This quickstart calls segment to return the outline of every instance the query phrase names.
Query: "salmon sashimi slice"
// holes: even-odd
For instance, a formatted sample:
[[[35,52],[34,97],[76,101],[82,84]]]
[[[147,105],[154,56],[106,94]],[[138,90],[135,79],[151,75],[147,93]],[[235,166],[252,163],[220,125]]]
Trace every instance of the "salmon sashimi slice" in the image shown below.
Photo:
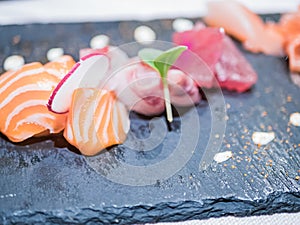
[[[49,97],[53,90],[64,75],[75,63],[71,56],[62,56],[62,57],[52,62],[48,63],[44,66],[38,62],[27,64],[18,70],[14,71],[8,71],[0,76],[0,110],[1,114],[0,125],[0,131],[8,137],[12,142],[20,142],[34,136],[42,134],[57,133],[64,129],[66,120],[66,115],[58,115],[48,111],[46,105]]]
[[[285,37],[287,42],[288,42],[296,36],[298,36],[300,32],[300,5],[298,9],[298,10],[294,12],[286,13],[281,16],[278,24],[277,24],[279,28]]]
[[[280,56],[284,55],[284,48],[283,50],[284,38],[281,32],[275,29],[271,26],[267,26],[261,18],[243,5],[235,1],[209,1],[207,4],[208,8],[208,12],[204,19],[207,24],[211,26],[220,27],[224,28],[225,32],[230,35],[242,42],[245,48],[250,51],[255,52],[261,52],[267,54]]]
[[[284,14],[281,17],[279,22],[277,26],[281,31],[283,34],[285,38],[285,49],[289,59],[289,67],[292,73],[293,72],[300,72],[300,7],[299,5],[298,11]]]
[[[289,42],[287,45],[286,49],[289,59],[289,68],[291,72],[296,72],[300,73],[300,30],[298,36],[294,36]]]
[[[124,142],[130,126],[129,115],[125,106],[118,100],[113,92],[104,89],[86,88],[78,88],[73,93],[72,101],[68,116],[66,128],[64,132],[64,136],[68,142],[79,149],[82,154],[90,156],[97,154],[102,150],[113,145],[120,144]]]
[[[59,79],[61,80],[71,69],[75,63],[74,59],[71,56],[67,55],[63,55],[57,59],[44,65],[44,67],[47,73],[55,76]]]

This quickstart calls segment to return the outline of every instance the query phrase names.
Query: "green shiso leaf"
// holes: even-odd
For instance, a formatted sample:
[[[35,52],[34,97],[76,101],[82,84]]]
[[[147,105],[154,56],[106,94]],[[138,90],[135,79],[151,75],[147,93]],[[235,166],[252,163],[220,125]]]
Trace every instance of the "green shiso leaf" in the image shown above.
[[[172,122],[173,120],[171,105],[170,100],[170,96],[167,79],[167,75],[168,71],[178,58],[187,48],[186,46],[178,46],[170,49],[166,51],[163,51],[151,48],[145,48],[139,51],[138,55],[143,61],[154,69],[158,71],[162,79],[163,85],[163,89],[165,100],[166,110],[167,114],[167,118],[169,122]]]
[[[163,52],[163,51],[151,48],[144,48],[138,52],[138,56],[143,60],[143,62],[147,64],[156,70],[158,70],[157,69],[154,63],[156,58],[162,54]]]
[[[167,73],[170,68],[175,62],[177,59],[182,53],[182,52],[186,50],[188,48],[185,46],[178,46],[173,48],[172,48],[164,52],[154,59],[154,64],[158,71],[159,71],[162,78],[166,78],[167,77]]]

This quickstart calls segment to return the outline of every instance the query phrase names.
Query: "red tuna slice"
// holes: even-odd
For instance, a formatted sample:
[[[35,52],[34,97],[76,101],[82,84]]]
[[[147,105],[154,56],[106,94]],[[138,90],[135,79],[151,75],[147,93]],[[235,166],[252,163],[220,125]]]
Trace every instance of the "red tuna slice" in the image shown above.
[[[229,90],[233,90],[238,92],[242,92],[246,91],[252,87],[257,81],[257,75],[253,68],[242,54],[237,48],[233,42],[228,36],[224,36],[222,42],[223,48],[223,52],[218,62],[215,66],[216,77],[221,87]]]
[[[184,45],[188,47],[188,49],[194,52],[203,60],[204,60],[211,69],[214,69],[214,66],[218,61],[222,53],[222,41],[224,34],[221,29],[215,28],[206,28],[202,26],[196,26],[194,29],[183,32],[174,33],[173,38],[173,42],[179,45]],[[184,58],[184,55],[177,60],[181,62],[181,58]]]
[[[222,41],[224,34],[221,29],[213,28],[207,28],[203,25],[196,25],[194,29],[187,31],[174,33],[173,38],[173,42],[179,45],[183,45],[187,46],[189,50],[186,50],[177,60],[174,65],[179,69],[190,75],[192,77],[199,87],[211,88],[214,84],[214,73],[215,65],[218,61],[223,51],[222,47]]]
[[[222,88],[225,88],[229,90],[234,90],[239,92],[243,92],[249,89],[257,80],[257,75],[251,66],[229,37],[224,34],[221,29],[214,28],[196,27],[192,30],[173,34],[173,40],[176,44],[188,46],[190,50],[202,59],[214,72],[218,82]],[[194,74],[189,71],[198,71],[200,69],[194,69],[192,64],[194,60],[188,60],[185,51],[176,63],[177,67],[179,63],[184,68],[188,68],[188,71],[182,70],[192,75],[192,77],[200,87],[210,87],[209,84],[213,85],[213,78],[210,83],[206,81],[210,81],[208,73],[203,73],[201,72]]]
[[[201,59],[198,55],[193,52],[189,50],[185,50],[179,57],[174,64],[173,63],[172,69],[177,69],[182,71],[194,81],[199,87],[212,88],[214,85],[216,81],[214,74],[214,73],[204,60]]]

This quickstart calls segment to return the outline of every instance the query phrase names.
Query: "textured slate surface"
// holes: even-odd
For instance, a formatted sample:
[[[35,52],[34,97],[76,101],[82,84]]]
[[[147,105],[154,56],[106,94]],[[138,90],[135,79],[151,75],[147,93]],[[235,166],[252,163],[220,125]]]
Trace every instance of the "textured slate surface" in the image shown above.
[[[96,222],[111,224],[126,224],[165,221],[174,221],[230,215],[243,216],[300,211],[300,186],[297,177],[300,171],[300,129],[288,124],[290,112],[300,111],[300,89],[292,84],[288,75],[287,63],[285,59],[243,52],[258,73],[259,81],[251,91],[241,94],[224,91],[228,117],[225,136],[220,151],[231,150],[235,157],[221,164],[213,162],[204,170],[199,169],[199,163],[208,140],[211,127],[211,110],[220,110],[210,106],[206,100],[195,107],[201,124],[199,139],[196,150],[183,168],[170,178],[158,180],[153,184],[145,186],[132,186],[115,183],[98,173],[108,174],[122,162],[138,166],[157,163],[169,157],[181,135],[182,124],[180,118],[176,118],[171,131],[167,133],[164,142],[151,151],[143,151],[143,145],[139,146],[140,152],[122,145],[113,148],[96,157],[101,168],[90,167],[96,163],[82,156],[59,136],[41,139],[34,139],[21,144],[12,144],[4,136],[0,136],[0,224],[21,224],[25,223],[44,224],[92,224]],[[89,40],[94,34],[105,33],[112,37],[112,43],[116,45],[133,41],[132,31],[140,22],[132,22],[116,23],[58,24],[43,25],[5,26],[0,27],[0,65],[9,54],[23,54],[27,62],[39,60],[45,62],[46,51],[51,47],[61,46],[77,59],[79,48],[87,47]],[[150,130],[149,125],[150,119],[131,114],[133,133],[140,138],[148,137]],[[276,134],[276,139],[267,146],[259,148],[252,143],[251,138],[253,131],[267,131],[272,129]],[[148,22],[157,32],[159,40],[171,40],[171,20]],[[190,116],[188,111],[182,118]]]

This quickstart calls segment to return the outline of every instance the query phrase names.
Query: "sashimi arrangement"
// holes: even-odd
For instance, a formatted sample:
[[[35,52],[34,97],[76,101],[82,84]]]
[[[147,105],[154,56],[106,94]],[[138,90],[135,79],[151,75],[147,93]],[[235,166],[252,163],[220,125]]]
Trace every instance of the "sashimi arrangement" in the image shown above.
[[[243,92],[248,91],[257,81],[257,74],[241,52],[237,48],[229,35],[243,42],[245,48],[251,51],[279,55],[288,54],[290,61],[290,69],[294,72],[300,72],[299,38],[300,22],[300,9],[295,13],[282,16],[279,24],[266,24],[256,15],[236,2],[219,3],[209,3],[209,14],[203,19],[207,24],[215,27],[208,27],[204,24],[199,22],[190,30],[173,33],[173,43],[177,46],[166,51],[149,48],[142,49],[136,57],[130,58],[120,48],[108,45],[100,49],[80,49],[80,60],[76,63],[71,56],[65,55],[44,65],[38,62],[30,63],[16,70],[9,70],[0,76],[0,109],[1,113],[0,130],[10,140],[14,142],[21,142],[29,138],[59,133],[63,131],[63,135],[68,142],[80,150],[82,154],[91,156],[97,154],[102,150],[114,145],[123,143],[130,128],[129,112],[134,111],[140,114],[148,116],[160,115],[166,111],[167,120],[171,123],[173,119],[171,104],[175,106],[188,107],[200,102],[202,97],[199,90],[220,87],[230,91]],[[262,32],[263,36],[261,42],[257,41],[257,32]],[[230,19],[237,20],[237,25],[231,26]],[[195,59],[193,55],[198,57],[201,67]],[[231,17],[226,14],[226,10],[230,11]]]

